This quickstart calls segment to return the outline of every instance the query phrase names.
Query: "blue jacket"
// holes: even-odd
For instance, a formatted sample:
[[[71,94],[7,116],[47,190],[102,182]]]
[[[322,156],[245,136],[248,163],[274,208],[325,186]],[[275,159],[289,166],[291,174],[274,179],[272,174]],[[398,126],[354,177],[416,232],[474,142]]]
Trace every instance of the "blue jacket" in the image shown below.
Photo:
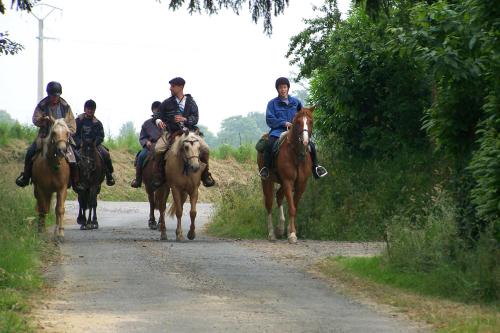
[[[288,95],[288,105],[277,97],[273,99],[268,103],[266,111],[266,123],[271,129],[269,133],[270,136],[279,137],[282,132],[286,131],[285,122],[290,122],[291,123],[297,111],[302,108],[302,104],[298,99]]]

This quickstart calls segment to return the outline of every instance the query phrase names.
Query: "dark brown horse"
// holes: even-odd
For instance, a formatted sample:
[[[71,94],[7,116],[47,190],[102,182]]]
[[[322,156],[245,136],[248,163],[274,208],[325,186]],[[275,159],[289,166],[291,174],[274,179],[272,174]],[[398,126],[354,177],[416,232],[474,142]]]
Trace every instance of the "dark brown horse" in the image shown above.
[[[94,140],[83,140],[81,149],[80,150],[80,160],[78,165],[80,176],[80,184],[83,189],[77,192],[79,205],[79,213],[77,219],[77,223],[81,225],[80,230],[98,229],[98,221],[96,212],[97,204],[97,196],[100,192],[101,186],[105,176],[105,173],[103,161],[98,151]],[[86,216],[86,212],[88,209],[88,216]]]
[[[206,169],[206,164],[200,161],[200,151],[205,144],[202,137],[190,132],[176,137],[172,146],[165,155],[166,163],[165,168],[166,184],[167,188],[163,202],[166,202],[170,190],[172,191],[173,201],[169,211],[170,216],[177,215],[176,241],[180,241],[184,240],[181,221],[183,210],[183,205],[189,196],[191,206],[190,211],[190,218],[191,222],[189,231],[187,235],[188,239],[193,240],[195,237],[195,219],[197,214],[196,207],[198,196],[198,190],[200,185],[202,172]],[[166,240],[167,238],[165,223],[165,206],[160,206],[160,224],[161,240]]]
[[[159,188],[155,188],[153,185],[155,170],[155,158],[154,147],[152,147],[147,156],[145,164],[142,169],[142,179],[144,183],[150,206],[148,225],[149,228],[155,230],[158,226],[154,214],[155,209],[161,210],[160,206],[163,205],[163,211],[166,207],[166,201],[162,199],[165,197],[167,188],[165,183],[160,186]]]
[[[67,190],[70,174],[69,164],[65,158],[69,145],[70,131],[64,119],[50,119],[52,123],[51,128],[47,137],[43,139],[42,152],[36,156],[33,165],[33,172],[32,179],[34,187],[34,193],[36,200],[36,207],[39,215],[38,226],[39,233],[45,231],[45,218],[50,208],[52,193],[56,193],[57,200],[55,208],[56,224],[54,231],[54,237],[58,240],[63,240],[64,236],[64,229],[63,225],[65,209],[64,205],[67,195]]]
[[[262,186],[264,197],[265,205],[268,215],[268,240],[274,240],[278,237],[283,237],[284,231],[285,219],[283,205],[283,199],[285,196],[288,204],[289,217],[288,230],[287,234],[289,243],[297,243],[296,228],[296,214],[298,205],[302,195],[305,191],[308,179],[312,173],[312,162],[308,146],[313,129],[313,120],[312,115],[313,109],[302,108],[294,117],[291,128],[282,134],[282,143],[275,159],[275,169],[268,178],[262,180]],[[279,222],[275,232],[273,225],[272,214],[274,187],[274,183],[279,183],[280,187],[276,193],[277,204],[280,211]],[[259,169],[263,168],[263,157],[261,152],[258,156]]]

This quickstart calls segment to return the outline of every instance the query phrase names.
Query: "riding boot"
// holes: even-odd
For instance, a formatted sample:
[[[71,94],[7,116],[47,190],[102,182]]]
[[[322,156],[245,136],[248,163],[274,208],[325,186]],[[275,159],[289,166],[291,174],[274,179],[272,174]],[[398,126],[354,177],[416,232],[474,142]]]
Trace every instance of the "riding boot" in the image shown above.
[[[33,158],[36,152],[36,145],[34,142],[28,149],[25,158],[24,165],[24,169],[22,173],[17,177],[16,182],[15,180],[17,186],[24,187],[28,185],[29,185],[32,172],[33,162]]]
[[[270,137],[267,143],[267,145],[265,149],[263,154],[264,164],[263,168],[259,171],[259,174],[262,179],[266,179],[268,178],[270,174],[270,170],[272,166],[272,152],[274,144],[276,140],[274,137]]]
[[[32,171],[33,160],[30,158],[25,161],[24,169],[18,177],[15,182],[17,186],[24,187],[28,185],[29,185]]]
[[[215,181],[212,176],[209,170],[208,153],[202,152],[202,154],[200,154],[200,161],[206,164],[206,169],[202,172],[201,177],[202,182],[205,187],[211,187],[215,185]]]
[[[76,163],[70,163],[69,166],[70,166],[70,170],[71,186],[72,186],[74,191],[77,192],[83,191],[84,189],[82,185],[80,184],[79,179],[79,172],[78,167]]]
[[[136,167],[135,168],[136,174],[135,178],[132,182],[131,185],[133,188],[137,188],[141,187],[142,181],[142,170],[140,165],[138,164],[140,163],[136,163]]]
[[[153,189],[159,188],[165,181],[165,174],[164,157],[164,153],[158,153],[160,154],[156,154],[154,162],[155,163],[154,170],[152,185]]]
[[[317,153],[315,145],[312,141],[309,145],[310,149],[311,156],[313,171],[313,175],[315,179],[318,179],[327,175],[328,173],[326,169],[318,163]]]

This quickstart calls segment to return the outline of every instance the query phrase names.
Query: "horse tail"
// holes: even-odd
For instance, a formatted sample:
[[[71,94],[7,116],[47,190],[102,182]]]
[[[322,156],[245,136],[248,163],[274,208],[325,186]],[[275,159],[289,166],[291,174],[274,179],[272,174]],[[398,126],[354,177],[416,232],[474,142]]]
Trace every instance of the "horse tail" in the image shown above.
[[[172,201],[172,202],[169,209],[168,214],[171,218],[172,217],[175,215],[176,211],[176,206],[174,201]]]

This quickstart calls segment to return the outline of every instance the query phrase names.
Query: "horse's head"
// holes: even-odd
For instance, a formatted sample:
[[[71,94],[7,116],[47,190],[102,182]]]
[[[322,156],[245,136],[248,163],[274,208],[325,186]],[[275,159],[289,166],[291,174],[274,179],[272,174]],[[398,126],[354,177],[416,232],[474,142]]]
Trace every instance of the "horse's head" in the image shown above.
[[[184,162],[188,165],[190,169],[194,172],[198,171],[200,168],[200,162],[199,158],[201,146],[200,139],[196,134],[190,132],[187,134],[183,134],[180,139],[179,151],[183,158]]]
[[[67,151],[69,142],[70,135],[70,131],[64,119],[55,119],[51,118],[52,126],[50,130],[49,138],[50,138],[49,144],[55,148],[55,153],[60,157],[64,157]]]
[[[312,137],[313,127],[313,119],[312,114],[314,110],[314,106],[310,108],[303,108],[297,112],[293,120],[292,125],[293,137],[298,139],[299,143],[300,142],[306,147],[308,146],[311,135]]]

